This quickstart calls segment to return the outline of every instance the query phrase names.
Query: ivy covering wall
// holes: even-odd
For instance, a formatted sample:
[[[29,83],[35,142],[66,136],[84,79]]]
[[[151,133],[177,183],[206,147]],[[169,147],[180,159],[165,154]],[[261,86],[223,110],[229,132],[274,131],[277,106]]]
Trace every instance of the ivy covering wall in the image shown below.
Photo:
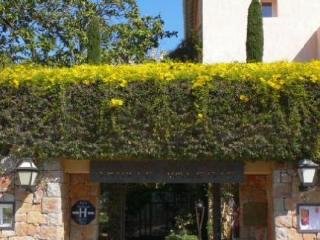
[[[255,64],[230,64],[208,65],[186,64],[155,64],[115,66],[80,66],[72,68],[49,68],[33,66],[21,66],[5,69],[0,72],[0,145],[2,155],[10,153],[20,156],[32,156],[39,159],[56,158],[93,159],[171,159],[175,160],[194,159],[295,161],[303,157],[311,157],[316,160],[320,160],[320,61],[306,64],[291,63]]]

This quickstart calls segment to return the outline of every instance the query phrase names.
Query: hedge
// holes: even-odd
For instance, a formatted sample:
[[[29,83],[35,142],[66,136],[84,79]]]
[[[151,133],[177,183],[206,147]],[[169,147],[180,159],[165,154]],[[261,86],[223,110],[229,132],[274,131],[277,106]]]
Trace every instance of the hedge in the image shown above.
[[[86,159],[154,159],[158,160],[165,159],[179,160],[190,159],[235,160],[242,161],[257,160],[280,161],[296,161],[304,156],[320,161],[320,62],[303,63],[289,63],[283,62],[268,64],[227,64],[209,65],[172,63],[116,66],[79,66],[71,68],[51,68],[35,66],[19,66],[3,69],[0,73],[0,143],[2,156],[10,153],[17,156],[31,156],[38,159],[59,158]]]

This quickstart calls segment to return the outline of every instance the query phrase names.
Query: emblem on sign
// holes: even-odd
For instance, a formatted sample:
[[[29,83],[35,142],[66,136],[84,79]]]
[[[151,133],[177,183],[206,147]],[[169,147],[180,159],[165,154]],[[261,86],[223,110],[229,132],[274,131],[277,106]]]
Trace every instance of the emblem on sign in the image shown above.
[[[84,200],[80,200],[73,205],[71,209],[71,217],[77,224],[82,225],[87,225],[95,219],[96,214],[95,207],[88,201]]]

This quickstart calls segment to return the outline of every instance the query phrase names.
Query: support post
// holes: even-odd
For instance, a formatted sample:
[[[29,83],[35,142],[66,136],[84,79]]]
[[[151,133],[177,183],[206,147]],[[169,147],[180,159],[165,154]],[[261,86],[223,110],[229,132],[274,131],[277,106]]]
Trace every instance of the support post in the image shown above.
[[[127,190],[127,186],[128,185],[124,184],[120,186],[121,191],[120,196],[120,202],[121,200],[120,206],[121,204],[120,213],[120,238],[121,240],[125,240],[125,231],[126,225],[125,227],[126,219],[125,211],[126,209],[126,202]]]
[[[214,240],[221,240],[221,230],[222,232],[221,225],[221,184],[219,183],[214,183],[212,187],[213,187],[213,230]]]
[[[212,183],[208,183],[208,188],[207,192],[208,198],[208,207],[207,205],[208,212],[207,210],[208,215],[207,228],[208,240],[214,240],[213,227],[214,226],[213,219],[214,219],[213,212],[213,185]]]

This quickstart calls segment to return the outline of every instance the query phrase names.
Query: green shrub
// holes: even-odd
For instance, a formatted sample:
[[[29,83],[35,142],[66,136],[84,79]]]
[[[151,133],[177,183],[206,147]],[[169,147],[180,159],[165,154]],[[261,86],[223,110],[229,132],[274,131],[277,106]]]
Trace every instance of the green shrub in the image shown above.
[[[247,58],[247,62],[261,62],[263,58],[264,40],[263,27],[262,12],[260,0],[252,0],[248,10],[247,27],[247,37],[246,46]]]
[[[240,161],[257,160],[280,161],[295,161],[303,157],[310,157],[320,161],[320,62],[313,62],[308,64],[290,63],[260,64],[221,64],[215,65],[181,64],[157,64],[114,66],[80,66],[72,68],[47,68],[32,66],[21,66],[3,69],[0,73],[0,145],[10,149],[12,154],[19,156],[32,156],[40,159],[49,158],[97,159],[168,159],[179,160],[190,159],[235,160]]]

